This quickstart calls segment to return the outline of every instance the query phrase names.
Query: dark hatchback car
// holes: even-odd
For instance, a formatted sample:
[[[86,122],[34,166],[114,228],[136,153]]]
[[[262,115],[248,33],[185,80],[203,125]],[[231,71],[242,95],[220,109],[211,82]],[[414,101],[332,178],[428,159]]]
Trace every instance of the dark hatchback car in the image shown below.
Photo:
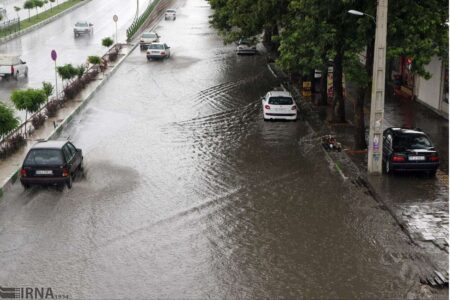
[[[72,186],[73,179],[77,171],[81,171],[83,161],[82,150],[76,148],[70,141],[46,141],[35,144],[29,151],[23,163],[20,173],[20,180],[24,188],[28,188],[33,185],[57,185],[61,187],[65,185],[70,189]]]
[[[395,171],[418,171],[427,173],[430,176],[434,176],[439,166],[440,160],[439,155],[429,138],[425,133],[419,130],[414,130],[402,128],[388,128],[383,133],[383,166],[386,173],[391,173]]]

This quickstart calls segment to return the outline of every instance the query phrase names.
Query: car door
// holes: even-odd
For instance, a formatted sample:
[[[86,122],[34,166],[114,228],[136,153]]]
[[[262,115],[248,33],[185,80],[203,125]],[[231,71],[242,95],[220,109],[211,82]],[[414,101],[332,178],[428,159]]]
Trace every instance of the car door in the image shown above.
[[[167,57],[170,56],[170,47],[166,44],[164,44],[165,52]]]
[[[79,166],[81,162],[81,156],[77,149],[76,148],[73,144],[69,142],[67,145],[69,149],[74,156],[73,161],[74,166],[75,170],[78,169]]]
[[[76,168],[76,166],[74,163],[75,154],[71,152],[67,144],[65,144],[62,149],[67,165],[69,168],[70,173],[73,174]]]

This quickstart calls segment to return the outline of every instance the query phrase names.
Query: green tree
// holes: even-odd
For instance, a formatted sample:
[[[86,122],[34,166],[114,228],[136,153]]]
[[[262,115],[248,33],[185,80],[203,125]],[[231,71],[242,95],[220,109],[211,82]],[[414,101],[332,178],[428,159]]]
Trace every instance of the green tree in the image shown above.
[[[77,67],[76,68],[76,75],[78,79],[81,79],[84,74],[85,74],[86,70],[86,69],[85,65],[82,64]]]
[[[29,89],[25,90],[16,90],[12,92],[11,99],[13,103],[17,110],[25,110],[26,114],[25,120],[27,120],[28,113],[32,113],[37,112],[40,108],[46,101],[46,96],[43,90],[37,89]],[[27,132],[26,129],[26,122],[25,125],[25,132]]]
[[[0,136],[3,136],[18,127],[19,123],[19,119],[14,116],[14,111],[3,103],[0,103]]]
[[[71,64],[65,64],[67,65],[59,66],[57,68],[57,72],[64,82],[64,80],[69,81],[78,75],[79,70],[76,68]]]
[[[46,97],[47,103],[49,98],[52,94],[54,89],[54,86],[49,82],[44,82],[46,81],[42,82],[42,89],[46,96]]]
[[[45,4],[44,1],[40,0],[31,0],[34,2],[34,6],[36,10],[36,17],[38,14],[38,8],[42,8],[44,5]]]
[[[17,6],[14,6],[14,10],[16,11],[17,17],[18,19],[19,17],[19,10],[20,12],[21,8]]]
[[[96,65],[100,65],[101,61],[101,58],[98,56],[88,56],[88,62],[91,64]]]
[[[52,11],[52,4],[56,1],[54,0],[49,0],[51,8]]]
[[[25,1],[23,8],[28,10],[29,18],[30,21],[30,10],[34,8],[35,6],[35,2],[32,0],[29,0]]]

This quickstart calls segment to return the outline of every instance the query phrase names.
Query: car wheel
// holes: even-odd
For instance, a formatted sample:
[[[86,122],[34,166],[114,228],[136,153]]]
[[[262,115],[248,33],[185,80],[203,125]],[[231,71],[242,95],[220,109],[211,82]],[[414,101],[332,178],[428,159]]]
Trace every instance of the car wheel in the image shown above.
[[[67,185],[68,189],[71,189],[73,184],[73,177],[71,173],[69,176],[68,182],[67,180]]]
[[[385,166],[384,170],[385,169],[386,174],[391,174],[392,172],[390,161],[389,159],[386,159]]]
[[[31,185],[27,184],[22,183],[22,187],[26,190],[30,188],[30,186]]]
[[[19,71],[17,71],[14,76],[14,79],[18,80],[19,76]]]

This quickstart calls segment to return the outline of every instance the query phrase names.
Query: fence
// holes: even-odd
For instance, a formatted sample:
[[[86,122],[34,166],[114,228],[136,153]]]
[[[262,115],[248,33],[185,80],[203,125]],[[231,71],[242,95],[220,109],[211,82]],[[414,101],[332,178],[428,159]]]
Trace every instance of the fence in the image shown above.
[[[20,31],[20,18],[13,18],[15,19],[10,19],[6,21],[0,23],[0,36],[8,35],[15,32]]]
[[[80,79],[79,78],[74,80],[64,87],[64,89],[54,96],[50,98],[48,102],[44,105],[36,112],[32,114],[21,124],[16,128],[7,134],[0,136],[0,159],[5,157],[8,155],[4,155],[5,151],[12,147],[11,146],[11,139],[17,136],[26,136],[30,134],[33,128],[29,128],[25,130],[27,124],[31,123],[32,119],[40,114],[44,113],[50,103],[54,103],[57,102],[59,107],[63,107],[66,102],[70,100],[65,93],[66,90],[71,88],[74,85],[79,84],[79,80],[90,76],[96,76],[99,72],[102,67],[98,65],[93,65],[88,68],[83,75],[84,76]],[[107,51],[107,53],[102,56],[102,61],[106,61],[110,54],[114,52],[118,52],[122,47],[122,44],[116,44]],[[12,152],[16,150],[13,146]],[[8,151],[6,153],[10,154]]]

